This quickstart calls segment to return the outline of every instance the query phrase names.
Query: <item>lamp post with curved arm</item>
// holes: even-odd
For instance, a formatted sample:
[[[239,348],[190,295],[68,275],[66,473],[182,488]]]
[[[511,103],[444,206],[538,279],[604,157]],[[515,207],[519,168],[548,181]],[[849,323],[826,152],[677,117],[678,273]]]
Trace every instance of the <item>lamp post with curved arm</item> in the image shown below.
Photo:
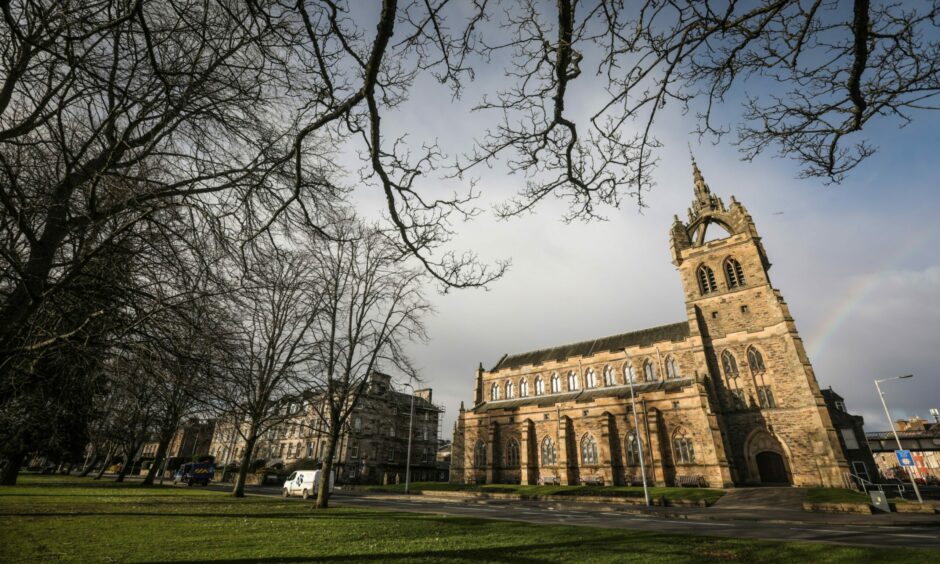
[[[415,391],[410,381],[403,385],[407,386],[411,391],[410,414],[409,419],[409,430],[407,451],[406,458],[406,476],[405,493],[408,494],[410,486],[410,474],[411,454],[413,435],[413,425],[415,406]]]
[[[642,442],[640,437],[640,433],[636,403],[636,393],[635,395],[633,372],[628,369],[625,375],[629,383],[631,394],[631,398],[634,423],[634,435],[638,449],[644,496],[646,506],[650,506],[650,500],[645,469],[645,465]],[[626,362],[632,364],[629,354],[625,348],[624,350]]]
[[[875,379],[874,382],[890,425],[899,451],[904,449],[903,448],[893,420],[890,415],[884,394],[880,387],[880,383],[891,380],[906,379],[912,378],[914,375],[909,374],[907,375],[897,376],[889,378],[879,379]],[[912,468],[906,468],[910,477],[912,485],[918,500],[922,504],[924,503],[919,490],[914,472]]]

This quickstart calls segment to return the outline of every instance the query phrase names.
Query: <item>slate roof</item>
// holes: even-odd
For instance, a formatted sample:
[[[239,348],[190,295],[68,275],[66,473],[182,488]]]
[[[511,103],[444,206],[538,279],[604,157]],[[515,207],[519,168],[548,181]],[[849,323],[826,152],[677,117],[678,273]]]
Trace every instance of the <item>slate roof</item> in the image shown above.
[[[536,365],[551,361],[559,361],[578,356],[585,357],[602,352],[620,351],[626,348],[634,346],[648,346],[658,342],[672,341],[676,342],[684,340],[689,337],[690,333],[688,322],[681,322],[586,341],[512,355],[506,355],[492,368],[490,372],[506,369],[517,368],[526,365]]]

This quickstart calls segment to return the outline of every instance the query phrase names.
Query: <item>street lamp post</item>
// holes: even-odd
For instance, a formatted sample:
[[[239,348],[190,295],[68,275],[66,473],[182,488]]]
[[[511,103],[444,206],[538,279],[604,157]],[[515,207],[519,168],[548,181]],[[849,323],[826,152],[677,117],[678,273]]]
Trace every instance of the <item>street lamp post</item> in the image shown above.
[[[631,398],[634,423],[634,436],[638,450],[645,503],[648,508],[650,505],[650,500],[645,469],[645,465],[642,442],[640,433],[636,403],[636,397],[634,388],[633,373],[630,369],[625,370],[625,376],[629,383],[631,394]],[[629,364],[630,357],[626,350],[624,350],[626,359]]]
[[[914,376],[909,374],[890,378],[880,379],[873,380],[875,384],[893,434],[895,438],[898,450],[903,450],[901,442],[886,402],[885,396],[880,387],[880,383],[891,380],[912,378]],[[906,468],[911,479],[911,482],[919,503],[923,504],[923,500],[920,493],[913,470],[912,468]]]
[[[413,387],[410,382],[406,384],[411,391],[410,413],[409,420],[409,427],[408,442],[406,458],[406,476],[405,493],[408,494],[410,486],[410,472],[411,454],[413,435],[414,407],[415,407],[415,392]]]

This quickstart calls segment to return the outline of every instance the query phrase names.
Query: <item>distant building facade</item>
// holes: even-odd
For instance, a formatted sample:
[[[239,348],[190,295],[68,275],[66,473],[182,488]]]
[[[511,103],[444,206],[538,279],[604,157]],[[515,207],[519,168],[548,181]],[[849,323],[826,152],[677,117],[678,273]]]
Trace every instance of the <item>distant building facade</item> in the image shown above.
[[[341,434],[334,461],[337,480],[346,483],[395,483],[405,481],[409,426],[412,401],[414,406],[413,433],[411,444],[411,481],[435,480],[437,475],[436,457],[442,408],[432,403],[432,389],[415,390],[413,395],[394,390],[389,375],[376,372],[371,375],[369,384]],[[316,398],[311,398],[310,402],[290,408],[292,412],[283,423],[273,428],[260,438],[255,447],[253,458],[265,461],[267,466],[292,464],[304,460],[318,463],[322,461],[327,445],[325,426],[312,405]],[[240,463],[246,442],[231,423],[217,425],[210,450],[219,464]]]
[[[193,418],[187,420],[179,426],[169,444],[166,456],[170,458],[178,457],[185,458],[208,454],[210,449],[215,432],[216,423],[215,419],[203,419]],[[155,459],[159,446],[159,441],[154,441],[143,444],[139,459]]]
[[[850,484],[849,465],[787,304],[768,278],[770,262],[752,218],[743,205],[732,197],[730,207],[710,192],[697,166],[693,166],[695,197],[686,222],[675,219],[670,231],[671,254],[684,288],[687,319],[679,323],[530,352],[503,356],[490,370],[477,369],[472,406],[462,407],[455,425],[450,481],[465,483],[584,483],[627,484],[640,482],[641,453],[649,480],[658,485],[707,485],[721,487],[750,484],[783,484],[842,487]],[[711,241],[705,234],[711,227],[727,231],[722,237]],[[637,415],[632,414],[631,381],[636,394]]]
[[[940,422],[931,422],[917,417],[896,421],[895,424],[903,449],[911,451],[915,466],[915,476],[927,479],[928,475],[940,480]],[[868,432],[866,436],[879,470],[884,477],[893,478],[906,475],[899,464],[895,451],[898,447],[894,434],[890,431]]]
[[[836,430],[840,444],[846,457],[853,475],[866,481],[875,483],[879,481],[879,472],[868,443],[864,429],[864,418],[860,416],[851,414],[848,411],[843,397],[837,393],[831,388],[821,390],[830,417]]]

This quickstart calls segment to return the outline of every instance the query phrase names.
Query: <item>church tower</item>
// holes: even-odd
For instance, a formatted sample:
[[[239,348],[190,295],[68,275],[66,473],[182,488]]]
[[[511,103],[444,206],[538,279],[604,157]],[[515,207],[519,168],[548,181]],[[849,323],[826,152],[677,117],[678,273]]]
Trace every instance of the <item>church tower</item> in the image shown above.
[[[849,470],[796,325],[780,292],[772,286],[768,273],[771,264],[750,213],[732,196],[729,205],[712,193],[693,158],[694,199],[685,223],[676,216],[670,231],[671,255],[682,281],[691,337],[700,344],[707,370],[710,408],[721,421],[722,438],[734,481],[739,484],[774,483],[800,485],[843,486]]]

